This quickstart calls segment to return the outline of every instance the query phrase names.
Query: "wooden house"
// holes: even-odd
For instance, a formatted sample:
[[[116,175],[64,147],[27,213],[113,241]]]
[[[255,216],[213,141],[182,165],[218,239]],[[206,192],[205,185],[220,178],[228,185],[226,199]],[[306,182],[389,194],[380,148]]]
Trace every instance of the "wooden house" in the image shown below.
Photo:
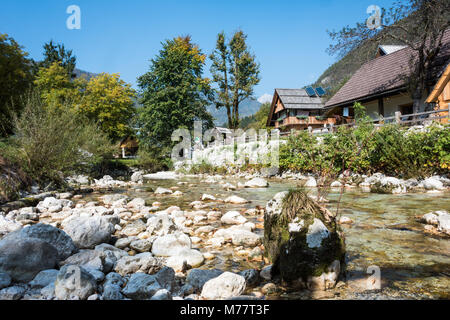
[[[133,136],[126,136],[120,141],[119,146],[121,150],[122,158],[126,158],[135,156],[137,153],[139,146],[137,138]]]
[[[309,92],[305,89],[275,89],[273,98],[267,122],[267,127],[274,127],[282,131],[289,131],[293,129],[298,130],[304,130],[310,127],[313,129],[321,128],[332,123],[336,123],[336,119],[333,117],[331,118],[323,117],[324,104],[321,97],[310,87],[311,92]]]
[[[411,61],[418,53],[409,47],[393,46],[380,46],[377,51],[375,58],[361,66],[337,93],[325,103],[325,108],[328,115],[344,115],[352,113],[352,108],[355,102],[360,102],[365,106],[367,114],[375,120],[381,117],[393,117],[398,110],[404,115],[413,113],[413,101],[409,92],[406,79],[411,75]],[[425,111],[427,105],[425,100],[438,78],[439,74],[450,58],[450,28],[444,35],[442,40],[444,44],[439,53],[436,59],[426,83],[427,87],[423,93],[423,100],[419,112]]]
[[[444,113],[438,113],[438,117],[444,117],[438,120],[442,123],[449,123],[448,119],[450,115],[450,64],[448,64],[444,70],[442,74],[431,93],[426,100],[426,102],[432,104],[435,110],[444,110],[448,111]]]

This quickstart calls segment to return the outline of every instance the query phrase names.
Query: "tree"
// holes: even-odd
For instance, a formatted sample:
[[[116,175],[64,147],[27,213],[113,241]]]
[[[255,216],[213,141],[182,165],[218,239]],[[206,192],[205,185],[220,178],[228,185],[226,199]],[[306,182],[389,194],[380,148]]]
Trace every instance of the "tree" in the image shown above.
[[[113,141],[119,139],[132,132],[130,122],[135,112],[134,104],[135,92],[131,87],[131,85],[121,80],[119,74],[111,74],[103,73],[93,78],[85,85],[84,93],[79,106],[79,111],[89,119],[96,121],[100,127],[109,137]]]
[[[44,60],[38,63],[38,68],[49,68],[52,64],[56,62],[60,62],[61,66],[65,69],[70,76],[71,79],[75,77],[74,72],[73,74],[76,64],[76,57],[72,56],[72,50],[66,50],[63,44],[59,44],[55,45],[52,40],[48,43],[44,44]]]
[[[138,83],[141,90],[141,97],[140,101],[143,106],[139,111],[138,121],[140,142],[143,147],[165,153],[170,150],[161,150],[172,146],[171,135],[173,130],[181,128],[193,129],[194,120],[204,120],[204,127],[212,126],[212,118],[206,109],[211,93],[209,80],[202,77],[203,69],[206,57],[197,45],[191,42],[191,37],[187,36],[165,41],[162,49],[157,57],[151,60],[150,71],[138,78]]]
[[[227,44],[224,32],[218,34],[215,51],[209,56],[212,61],[211,71],[214,81],[217,85],[217,89],[215,89],[214,102],[217,108],[225,107],[227,111],[228,121],[229,128],[237,128],[239,125],[239,104],[244,100],[252,96],[254,86],[258,84],[260,80],[259,75],[259,64],[255,62],[255,56],[250,53],[246,43],[247,36],[241,31],[237,31]]]
[[[38,71],[34,83],[41,95],[42,101],[48,106],[59,107],[67,102],[75,102],[79,100],[80,96],[80,87],[84,87],[85,79],[79,79],[72,81],[66,70],[59,61],[55,61],[48,67],[41,67]]]
[[[450,26],[450,2],[446,0],[409,0],[405,2],[396,2],[391,8],[382,10],[381,23],[378,29],[368,28],[365,23],[359,23],[354,27],[347,26],[338,32],[334,31],[329,32],[331,39],[336,42],[327,50],[332,54],[345,55],[367,41],[380,42],[389,40],[409,47],[413,52],[410,63],[412,72],[405,80],[408,86],[413,102],[414,113],[418,112],[421,104],[423,92],[427,88],[429,79],[437,57],[444,44],[442,40],[445,32]]]
[[[11,133],[11,113],[19,112],[22,108],[20,96],[25,90],[29,88],[32,82],[31,61],[27,58],[28,53],[24,52],[21,46],[12,38],[5,34],[0,34],[0,136],[4,136]]]

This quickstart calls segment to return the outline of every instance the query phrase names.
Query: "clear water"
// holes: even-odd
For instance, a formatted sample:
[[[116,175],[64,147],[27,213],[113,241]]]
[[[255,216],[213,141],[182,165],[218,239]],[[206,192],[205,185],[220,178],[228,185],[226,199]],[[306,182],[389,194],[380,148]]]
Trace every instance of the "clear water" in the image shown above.
[[[429,194],[425,193],[417,193],[402,195],[386,195],[367,193],[355,188],[344,191],[341,201],[339,213],[352,219],[354,224],[342,227],[346,237],[347,259],[347,285],[337,291],[336,298],[359,298],[354,294],[361,291],[368,275],[366,271],[368,267],[374,265],[380,267],[382,287],[384,295],[402,298],[419,298],[450,299],[450,240],[423,233],[423,225],[417,222],[415,217],[431,211],[442,210],[450,211],[450,193]],[[131,197],[141,197],[151,202],[156,201],[162,202],[162,209],[175,205],[184,210],[190,210],[189,205],[192,201],[199,200],[204,193],[211,194],[220,200],[232,195],[237,195],[253,202],[245,205],[232,205],[215,202],[211,207],[217,207],[223,212],[263,206],[277,193],[296,187],[296,181],[271,180],[269,188],[261,189],[243,189],[235,191],[224,191],[221,185],[205,183],[199,178],[186,178],[181,180],[167,181],[153,181],[139,188],[176,187],[184,193],[182,197],[164,196],[156,196],[152,193],[133,189],[117,190],[113,192],[125,192]],[[264,265],[260,262],[251,262],[236,253],[232,246],[228,245],[220,250],[209,248],[200,244],[196,246],[201,250],[214,253],[216,258],[206,263],[205,268],[218,268],[236,272],[248,268],[260,268]],[[331,190],[327,197],[330,201],[326,207],[335,211],[339,197],[339,190]],[[261,224],[262,220],[255,217],[246,217],[251,221]],[[177,186],[178,181],[187,181],[188,185]],[[236,185],[239,180],[233,179],[226,179]],[[263,230],[260,225],[256,232],[262,234]],[[286,294],[286,297],[298,298],[298,296]],[[100,196],[94,193],[91,198]]]

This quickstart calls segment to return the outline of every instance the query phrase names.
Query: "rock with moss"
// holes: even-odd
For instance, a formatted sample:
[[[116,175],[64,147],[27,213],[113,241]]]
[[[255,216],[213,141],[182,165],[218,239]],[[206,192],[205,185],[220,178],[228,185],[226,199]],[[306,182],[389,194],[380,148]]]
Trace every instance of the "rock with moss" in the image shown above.
[[[334,287],[343,268],[345,252],[345,244],[343,236],[339,231],[335,216],[308,196],[307,192],[303,190],[294,190],[279,193],[267,203],[265,217],[265,225],[264,244],[267,258],[273,263],[271,270],[272,277],[279,277],[284,281],[291,284],[306,286],[312,289],[326,290]]]

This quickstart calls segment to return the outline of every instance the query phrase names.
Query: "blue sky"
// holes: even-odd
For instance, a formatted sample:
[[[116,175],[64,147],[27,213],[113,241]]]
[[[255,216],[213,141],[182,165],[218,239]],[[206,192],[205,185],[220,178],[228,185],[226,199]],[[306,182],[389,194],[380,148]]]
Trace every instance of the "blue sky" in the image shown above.
[[[66,47],[72,49],[77,58],[77,67],[90,72],[120,73],[124,80],[136,86],[136,78],[148,70],[149,62],[159,51],[163,40],[179,35],[191,35],[193,40],[208,54],[213,50],[217,34],[222,31],[230,34],[240,28],[248,35],[248,43],[261,65],[261,82],[255,89],[255,97],[272,93],[274,88],[297,88],[312,82],[336,60],[325,52],[330,40],[326,31],[367,19],[366,9],[369,5],[390,6],[393,0],[318,0],[314,1],[260,0],[223,1],[209,0],[164,1],[144,0],[20,0],[10,1],[2,0],[0,15],[0,33],[6,33],[16,39],[34,59],[42,58],[42,45],[50,40],[64,43]],[[67,30],[66,25],[67,15],[66,8],[70,5],[78,5],[81,9],[81,30]],[[209,77],[209,61],[204,74]]]

